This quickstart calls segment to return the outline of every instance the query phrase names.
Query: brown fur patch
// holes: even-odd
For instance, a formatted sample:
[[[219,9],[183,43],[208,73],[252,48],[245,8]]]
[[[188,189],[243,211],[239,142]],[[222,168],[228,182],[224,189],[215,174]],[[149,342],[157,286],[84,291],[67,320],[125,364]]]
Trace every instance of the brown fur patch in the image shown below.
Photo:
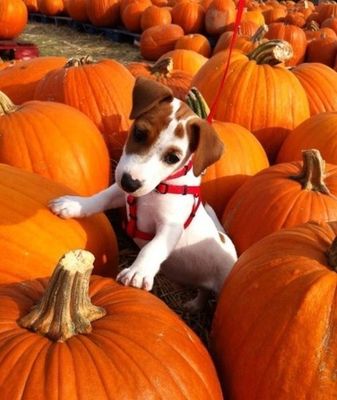
[[[180,138],[184,138],[183,137],[185,134],[185,130],[182,124],[180,123],[179,123],[176,128],[174,132],[175,135]]]
[[[171,120],[170,116],[172,112],[172,106],[170,102],[165,101],[155,106],[135,120],[130,130],[130,133],[126,145],[125,150],[127,154],[145,154],[158,138],[160,133],[168,126]],[[136,125],[139,129],[147,133],[147,139],[143,142],[137,142],[133,136],[133,132]]]
[[[195,114],[187,104],[183,102],[181,102],[181,106],[179,108],[176,113],[176,118],[178,121],[182,119],[186,119],[186,118],[191,116],[195,116]]]

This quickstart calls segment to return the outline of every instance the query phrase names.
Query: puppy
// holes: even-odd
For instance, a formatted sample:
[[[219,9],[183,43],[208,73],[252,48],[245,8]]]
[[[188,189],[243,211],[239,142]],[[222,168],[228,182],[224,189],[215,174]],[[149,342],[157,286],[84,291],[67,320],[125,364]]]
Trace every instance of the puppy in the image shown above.
[[[116,279],[123,284],[148,290],[152,289],[155,275],[161,270],[167,277],[181,284],[193,286],[200,288],[198,296],[186,306],[193,310],[201,307],[209,291],[219,292],[226,277],[237,259],[237,255],[233,244],[224,232],[219,232],[217,226],[222,227],[212,211],[208,214],[200,200],[200,185],[202,172],[221,157],[223,150],[223,144],[212,127],[204,120],[197,117],[185,103],[175,98],[169,88],[147,78],[137,78],[133,92],[133,106],[130,117],[134,121],[115,172],[115,183],[107,189],[91,197],[65,196],[52,200],[48,205],[54,213],[63,218],[80,218],[112,208],[127,207],[128,217],[127,232],[141,249],[136,259],[131,266],[122,270]]]

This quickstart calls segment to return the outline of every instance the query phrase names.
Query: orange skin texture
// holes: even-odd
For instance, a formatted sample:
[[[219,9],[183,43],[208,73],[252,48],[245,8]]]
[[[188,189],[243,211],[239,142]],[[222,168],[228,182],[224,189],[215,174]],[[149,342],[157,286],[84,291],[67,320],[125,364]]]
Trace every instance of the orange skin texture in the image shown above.
[[[283,141],[292,130],[310,115],[308,99],[304,90],[300,83],[294,75],[282,66],[271,66],[267,64],[257,65],[255,60],[249,60],[246,56],[241,55],[242,59],[232,59],[224,88],[221,95],[215,115],[215,119],[226,122],[232,122],[243,126],[253,133],[264,147],[270,161],[273,162]],[[196,86],[200,91],[208,104],[212,104],[219,84],[223,74],[223,67],[216,71],[203,71],[204,68],[211,66],[211,60],[199,70],[192,82],[192,86]]]
[[[64,4],[63,0],[38,0],[38,8],[41,13],[44,14],[51,16],[59,14],[63,12],[64,10]]]
[[[337,72],[331,68],[320,63],[304,63],[295,67],[291,70],[300,82],[305,90],[309,101],[310,111],[311,116],[319,113],[333,111],[337,111]]]
[[[197,73],[202,66],[207,62],[207,58],[198,53],[191,50],[175,49],[161,56],[158,61],[167,58],[172,58],[173,62],[173,69],[181,70],[193,76]]]
[[[291,229],[284,229],[269,236],[254,245],[241,256],[226,281],[218,302],[212,326],[211,341],[220,378],[228,398],[246,400],[256,399],[303,400],[308,399],[323,400],[337,398],[337,390],[335,375],[337,329],[336,298],[337,273],[328,266],[326,253],[337,233],[336,222],[328,223],[327,222],[305,224]]]
[[[205,13],[203,7],[199,4],[195,2],[189,1],[177,4],[173,7],[171,12],[172,18],[173,23],[178,25],[182,27],[185,34],[199,32],[202,28],[204,23]]]
[[[328,37],[320,37],[310,42],[307,47],[306,62],[315,62],[324,64],[331,67],[334,67],[337,54],[337,42],[336,38]]]
[[[337,219],[337,166],[330,164],[326,164],[326,172],[325,183],[332,195],[328,195],[317,191],[302,188],[302,184],[288,177],[299,175],[302,170],[302,162],[296,161],[295,162],[278,164],[262,171],[248,180],[236,192],[230,200],[223,214],[222,221],[225,229],[233,241],[239,254],[241,254],[256,242],[266,236],[283,228],[288,228],[311,220],[316,221],[331,221]]]
[[[208,40],[204,35],[198,34],[188,34],[178,39],[175,45],[175,49],[181,49],[192,50],[208,58],[211,54],[211,46]]]
[[[121,15],[122,21],[127,30],[133,32],[137,32],[141,31],[141,18],[143,13],[146,9],[152,5],[151,0],[136,0],[131,3],[125,7]]]
[[[31,101],[24,104],[8,114],[0,115],[0,162],[33,172],[67,186],[72,190],[84,196],[92,195],[104,189],[109,185],[110,167],[109,154],[102,136],[97,128],[91,120],[74,108],[62,104],[50,102]]]
[[[65,64],[66,60],[64,57],[39,57],[29,60],[19,61],[9,68],[8,68],[0,73],[0,90],[4,92],[16,104],[21,104],[34,98],[34,94],[37,83],[50,71],[54,69],[59,68]]]
[[[39,300],[46,286],[46,280],[36,280],[25,283],[25,287],[18,285],[0,287],[0,359],[2,367],[0,373],[0,396],[4,399],[19,400],[28,398],[36,400],[78,400],[82,399],[109,400],[115,398],[127,400],[173,399],[177,400],[194,399],[223,400],[221,388],[210,356],[195,333],[183,323],[180,318],[156,297],[144,291],[119,285],[110,279],[95,276],[91,278],[90,295],[93,304],[104,308],[108,314],[92,323],[92,332],[88,334],[73,336],[64,343],[55,342],[18,326],[17,320],[29,312],[31,307]]]
[[[20,35],[24,29],[27,23],[28,19],[28,15],[27,8],[25,4],[22,0],[4,0],[0,2],[0,39],[12,39]]]
[[[70,17],[72,17],[74,20],[82,22],[86,22],[88,19],[86,8],[86,0],[64,0],[64,2],[66,10]]]
[[[86,11],[89,19],[92,24],[96,26],[115,26],[119,19],[120,7],[120,0],[86,0]]]
[[[277,159],[277,163],[288,162],[302,159],[302,150],[305,149],[314,148],[319,150],[324,160],[328,163],[335,164],[337,165],[337,143],[336,139],[337,135],[337,112],[326,112],[314,116],[308,119],[298,126],[287,138],[284,142],[279,152]]]
[[[79,109],[91,119],[102,133],[109,150],[113,162],[117,162],[120,157],[124,143],[126,139],[128,130],[131,124],[129,117],[132,105],[132,93],[134,82],[134,78],[123,65],[113,60],[102,60],[96,63],[84,65],[77,67],[60,68],[49,73],[40,81],[36,88],[35,94],[35,98],[39,100],[46,100],[64,103]],[[121,81],[123,84],[123,90],[121,93]]]
[[[239,125],[230,123],[225,123],[213,120],[212,125],[225,145],[225,149],[223,155],[220,160],[208,167],[205,174],[202,178],[202,183],[201,187],[203,200],[212,206],[219,218],[221,217],[228,201],[236,191],[249,177],[254,175],[263,169],[268,167],[269,163],[266,154],[261,145],[254,136],[247,130]]]
[[[153,5],[145,9],[145,10],[141,15],[141,30],[143,31],[153,26],[167,24],[171,24],[172,20],[171,14],[169,10],[163,7],[160,7]]]
[[[111,225],[103,213],[88,218],[64,220],[53,214],[47,207],[48,202],[57,197],[74,193],[67,187],[40,176],[2,163],[0,167],[1,196],[0,219],[0,250],[2,257],[0,272],[0,283],[16,282],[50,275],[59,259],[65,252],[78,248],[85,248],[93,253],[96,257],[95,270],[97,274],[116,276],[118,259],[117,241]]]

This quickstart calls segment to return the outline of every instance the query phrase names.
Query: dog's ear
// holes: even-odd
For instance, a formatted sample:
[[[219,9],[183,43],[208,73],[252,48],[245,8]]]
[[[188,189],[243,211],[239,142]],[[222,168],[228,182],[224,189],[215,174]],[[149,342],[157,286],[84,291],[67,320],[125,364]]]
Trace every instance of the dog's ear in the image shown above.
[[[132,109],[130,115],[130,119],[136,119],[142,114],[149,110],[153,107],[160,102],[165,100],[172,101],[174,96],[171,90],[167,87],[153,80],[148,79],[143,77],[137,77],[133,91],[133,102]]]
[[[193,171],[195,176],[199,176],[206,168],[218,160],[219,160],[222,155],[225,146],[214,129],[206,120],[196,118],[187,122],[186,126],[190,141],[190,149],[193,154],[194,152],[193,161]]]

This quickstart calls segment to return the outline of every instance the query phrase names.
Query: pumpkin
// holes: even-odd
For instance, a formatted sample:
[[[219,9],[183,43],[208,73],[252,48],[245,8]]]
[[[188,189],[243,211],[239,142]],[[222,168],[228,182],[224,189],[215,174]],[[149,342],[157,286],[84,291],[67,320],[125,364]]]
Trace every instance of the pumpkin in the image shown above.
[[[308,62],[315,62],[324,64],[331,67],[334,67],[334,64],[337,53],[337,42],[336,38],[333,38],[322,35],[321,37],[316,39],[309,42],[307,47],[306,60]]]
[[[152,79],[163,84],[167,86],[172,90],[174,97],[178,98],[184,101],[190,87],[192,79],[192,75],[184,71],[178,70],[173,69],[173,62],[171,58],[166,58],[156,62],[153,66],[143,63],[136,62],[128,64],[127,67],[134,77],[143,76],[147,78]]]
[[[172,22],[182,27],[185,34],[199,32],[203,26],[205,16],[205,12],[202,6],[196,2],[192,1],[187,1],[180,3],[176,4],[172,9],[171,13],[172,17]]]
[[[113,161],[118,161],[131,123],[129,116],[131,110],[132,94],[134,79],[127,69],[121,64],[113,60],[102,60],[95,62],[89,57],[84,57],[80,59],[70,59],[63,67],[50,72],[40,81],[35,90],[35,99],[61,102],[77,108],[89,117],[96,125],[102,133],[109,150],[110,155]],[[119,87],[122,81],[124,90]]]
[[[37,0],[24,0],[24,2],[26,5],[28,12],[30,12],[35,13],[39,11],[38,8]]]
[[[205,14],[205,29],[208,34],[216,36],[221,34],[222,32],[233,29],[236,16],[236,11],[234,2],[231,0],[213,0],[213,1],[208,8]]]
[[[336,246],[337,222],[313,222],[296,227],[281,230],[261,240],[245,252],[239,259],[225,283],[217,305],[211,332],[211,345],[221,381],[227,398],[244,400],[257,399],[301,400],[308,399],[323,400],[336,398],[337,394],[335,375],[336,347],[336,322],[337,318],[335,304],[336,278]]]
[[[21,104],[34,98],[34,94],[37,83],[51,70],[61,67],[67,60],[63,57],[56,57],[46,56],[44,57],[39,57],[28,60],[16,62],[11,68],[7,68],[0,72],[0,90],[7,94],[15,104]]]
[[[305,150],[303,154],[303,163],[297,161],[275,165],[260,172],[243,184],[230,199],[222,218],[223,225],[236,246],[237,251],[241,254],[253,244],[267,235],[283,228],[291,227],[310,220],[323,221],[337,219],[337,166],[333,164],[325,165],[318,150]]]
[[[268,25],[268,30],[264,36],[268,39],[279,39],[287,41],[291,46],[293,50],[293,57],[286,61],[286,66],[293,66],[298,64],[304,61],[304,59],[307,47],[307,41],[306,36],[304,32],[300,27],[293,25],[286,24],[282,22],[276,22]]]
[[[337,39],[337,37],[336,33],[332,29],[328,27],[322,27],[321,29],[317,22],[313,21],[306,25],[306,27],[304,31],[308,42],[308,43],[312,40],[321,38],[322,36],[329,37],[333,39]]]
[[[251,21],[247,20],[245,21],[241,21],[240,23],[238,32],[240,36],[246,36],[244,35],[250,36],[254,35],[258,29],[260,27],[255,23]],[[264,25],[266,26],[265,23]]]
[[[86,0],[86,12],[89,19],[92,24],[96,26],[115,26],[119,20],[120,4],[120,0]]]
[[[309,148],[317,148],[326,162],[337,165],[337,145],[336,141],[337,133],[337,112],[324,112],[313,116],[302,123],[288,136],[282,145],[277,158],[277,162],[288,162],[302,159],[301,158],[302,149]]]
[[[37,0],[38,2],[38,6],[39,12],[46,15],[51,16],[57,15],[63,12],[65,8],[64,7],[64,0]]]
[[[220,385],[210,356],[198,337],[185,323],[159,299],[147,292],[119,285],[110,279],[94,276],[90,279],[93,261],[92,253],[76,250],[63,255],[51,278],[35,280],[21,284],[0,286],[0,358],[2,367],[0,374],[0,397],[15,400],[22,398],[22,393],[36,400],[50,400],[56,397],[60,400],[76,400],[85,399],[110,400],[117,397],[126,400],[173,399],[177,400],[190,399],[222,400]]]
[[[323,21],[321,25],[322,28],[328,28],[332,29],[337,35],[337,17],[330,17]]]
[[[33,101],[27,102],[20,106],[15,106],[6,95],[0,92],[0,162],[39,174],[67,186],[74,191],[82,195],[92,195],[106,188],[109,183],[110,167],[108,151],[101,134],[91,120],[74,108],[58,103]]]
[[[291,70],[300,82],[305,90],[309,101],[310,114],[313,115],[324,112],[333,111],[337,111],[337,72],[331,68],[320,63],[305,63],[297,66]]]
[[[266,22],[264,23],[268,25],[275,22],[283,22],[287,14],[287,11],[285,7],[283,7],[277,6],[279,7],[274,7],[263,10],[262,13]]]
[[[296,10],[289,10],[288,13],[284,19],[284,22],[285,24],[294,25],[298,27],[303,28],[306,24],[306,19],[303,13]]]
[[[197,33],[195,34],[188,34],[183,36],[179,38],[178,39],[175,44],[175,49],[181,49],[192,50],[202,55],[207,58],[210,57],[211,53],[212,52],[210,43],[208,39],[203,35]]]
[[[321,2],[316,8],[318,13],[317,22],[321,24],[324,21],[329,18],[337,16],[337,3],[335,2]]]
[[[173,63],[173,69],[181,70],[193,76],[197,73],[200,68],[204,65],[207,60],[207,58],[191,50],[176,49],[162,55],[157,62],[159,62],[166,58],[171,58]]]
[[[27,23],[28,17],[27,8],[25,4],[22,0],[4,0],[0,2],[0,39],[12,39],[20,35],[23,31]]]
[[[38,175],[4,164],[0,164],[0,196],[1,200],[0,213],[0,249],[2,256],[2,261],[0,269],[0,283],[15,282],[49,276],[61,255],[74,248],[85,248],[94,253],[96,257],[95,270],[97,274],[115,276],[117,272],[118,255],[116,238],[110,223],[104,214],[97,214],[88,218],[64,220],[53,214],[47,207],[48,202],[57,197],[74,193],[69,188]]]
[[[142,13],[140,22],[141,28],[142,32],[143,31],[153,26],[160,25],[171,24],[172,20],[171,14],[169,10],[163,7],[159,7],[154,5],[147,7],[143,13]]]
[[[140,50],[142,57],[146,59],[146,60],[155,61],[162,55],[174,49],[175,44],[178,39],[184,35],[184,31],[179,25],[173,24],[165,24],[167,25],[154,26],[145,30],[141,35],[140,40]]]
[[[141,18],[144,11],[152,4],[150,0],[135,0],[127,5],[123,10],[121,14],[121,19],[124,25],[128,31],[133,32],[139,32],[141,29]]]
[[[263,146],[271,162],[273,162],[282,143],[286,137],[292,130],[309,116],[309,105],[305,91],[295,76],[282,65],[269,65],[279,63],[291,57],[292,53],[290,45],[285,42],[272,40],[262,44],[246,56],[241,54],[241,59],[231,62],[226,81],[214,117],[217,120],[236,123],[246,128],[255,135]],[[207,62],[193,78],[192,83],[201,93],[208,104],[212,104],[218,87],[223,75],[223,67],[219,72],[202,70],[209,64]],[[255,94],[251,97],[248,93]]]
[[[250,21],[254,22],[257,26],[260,26],[265,24],[265,20],[263,14],[261,10],[245,10],[243,13],[242,17],[242,21]]]
[[[66,10],[70,17],[77,21],[84,22],[88,20],[86,5],[87,0],[64,0],[64,2]]]

